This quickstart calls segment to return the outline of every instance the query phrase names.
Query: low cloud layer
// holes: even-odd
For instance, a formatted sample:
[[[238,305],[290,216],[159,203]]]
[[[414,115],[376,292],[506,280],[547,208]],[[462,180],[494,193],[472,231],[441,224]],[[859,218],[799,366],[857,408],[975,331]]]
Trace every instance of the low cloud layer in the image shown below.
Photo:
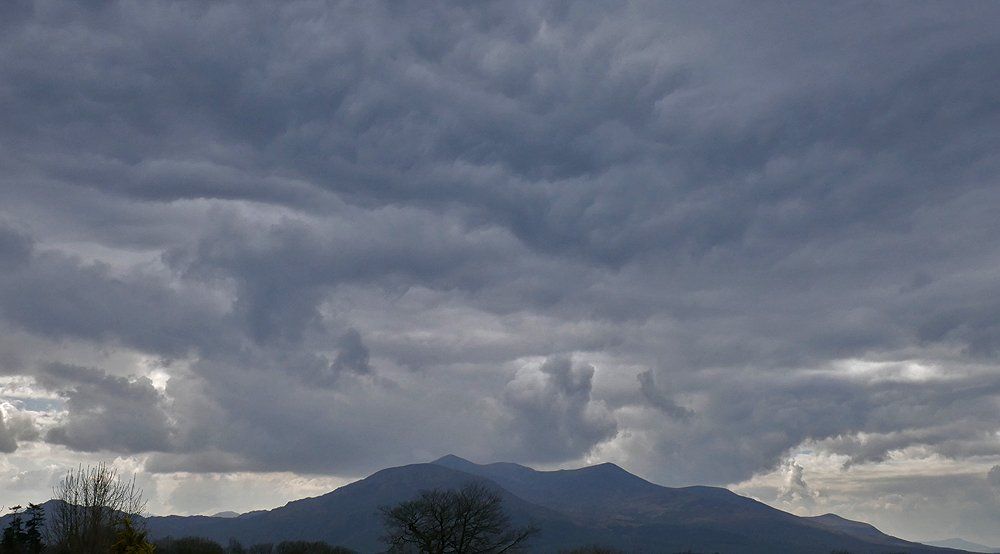
[[[505,459],[555,466],[610,459],[664,484],[730,484],[776,475],[770,501],[809,510],[848,492],[836,479],[809,482],[816,460],[836,459],[824,475],[892,469],[899,460],[947,460],[959,484],[1000,464],[1000,246],[1000,186],[1000,89],[998,7],[994,3],[828,5],[635,3],[592,6],[539,2],[457,5],[281,3],[10,2],[0,9],[0,376],[4,403],[0,450],[37,461],[58,451],[130,459],[151,478],[179,472],[249,476],[285,472],[341,478],[453,452],[481,460]],[[1000,543],[988,517],[962,531],[981,542]],[[943,476],[926,475],[905,486],[938,495]],[[996,494],[974,496],[980,510],[997,512]],[[865,490],[843,505],[868,515]],[[179,490],[187,510],[199,498]]]

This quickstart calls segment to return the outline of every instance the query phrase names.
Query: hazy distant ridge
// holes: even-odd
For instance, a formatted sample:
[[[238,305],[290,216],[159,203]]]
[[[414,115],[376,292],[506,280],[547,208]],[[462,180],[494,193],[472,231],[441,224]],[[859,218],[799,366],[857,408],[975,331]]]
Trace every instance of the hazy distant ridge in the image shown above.
[[[984,553],[1000,553],[1000,547],[991,547],[969,541],[959,538],[951,538],[935,541],[929,541],[925,543],[929,545],[963,550],[971,552]]]

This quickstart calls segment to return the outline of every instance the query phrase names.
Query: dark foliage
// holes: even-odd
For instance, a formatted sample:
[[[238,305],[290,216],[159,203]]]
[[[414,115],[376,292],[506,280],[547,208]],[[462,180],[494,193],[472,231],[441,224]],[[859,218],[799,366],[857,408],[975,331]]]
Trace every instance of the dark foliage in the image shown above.
[[[217,543],[208,539],[196,537],[186,537],[178,539],[168,538],[156,541],[156,554],[227,554],[226,549]]]
[[[355,554],[353,550],[337,546],[331,546],[322,542],[288,541],[278,544],[275,550],[275,554]]]
[[[156,554],[357,554],[353,551],[344,547],[332,546],[324,542],[286,541],[277,544],[269,543],[263,543],[245,547],[238,541],[231,539],[226,547],[208,539],[197,537],[187,537],[179,539],[167,538],[156,541]]]
[[[122,522],[110,550],[110,554],[154,554],[156,548],[147,539],[147,533],[143,530],[136,528],[130,518],[125,518]]]
[[[38,505],[29,503],[27,510],[22,512],[22,507],[18,505],[11,508],[11,518],[0,536],[0,554],[41,554],[45,549],[45,543],[43,537],[45,522],[44,510]]]
[[[394,507],[383,507],[381,511],[386,531],[383,539],[389,546],[391,552],[407,552],[415,549],[422,553],[439,554],[495,554],[523,549],[528,539],[537,533],[538,529],[533,526],[514,528],[502,507],[503,499],[499,492],[481,483],[472,482],[457,490],[432,490],[422,492],[417,499],[401,503]]]

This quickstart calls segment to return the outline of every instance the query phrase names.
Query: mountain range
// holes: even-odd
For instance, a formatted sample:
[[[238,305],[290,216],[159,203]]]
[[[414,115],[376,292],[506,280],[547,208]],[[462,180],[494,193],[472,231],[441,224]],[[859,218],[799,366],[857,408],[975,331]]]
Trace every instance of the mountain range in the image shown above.
[[[936,546],[951,548],[968,551],[970,552],[992,554],[1000,553],[1000,547],[992,547],[972,542],[959,538],[949,538],[945,539],[925,542],[925,544]]]
[[[702,486],[671,488],[654,484],[609,463],[568,470],[540,471],[514,463],[477,464],[450,454],[435,461],[385,469],[321,496],[296,500],[278,508],[235,515],[225,512],[211,516],[158,516],[145,518],[151,538],[199,536],[225,544],[233,537],[245,544],[291,540],[323,541],[367,553],[382,551],[379,508],[414,498],[421,490],[457,488],[471,481],[482,481],[500,493],[513,524],[534,523],[542,532],[529,543],[531,552],[555,552],[585,545],[602,545],[628,552],[649,553],[828,554],[833,551],[845,551],[855,554],[941,554],[967,552],[961,549],[931,546],[903,540],[883,533],[867,523],[853,521],[831,514],[812,517],[796,516],[722,488]]]
[[[722,488],[699,486],[672,488],[656,485],[609,463],[569,470],[541,471],[513,463],[477,464],[450,454],[433,462],[385,469],[322,496],[294,501],[273,510],[252,512],[233,518],[197,516],[149,517],[147,524],[153,537],[195,535],[223,542],[235,537],[245,544],[286,540],[320,540],[365,552],[381,551],[378,508],[413,498],[422,490],[456,488],[472,480],[485,480],[502,494],[505,506],[514,523],[534,523],[542,532],[531,542],[531,551],[553,552],[578,546],[598,544],[632,552],[662,553],[683,551],[758,554],[808,554],[845,550],[855,554],[882,554],[904,552],[911,554],[954,553],[962,550],[934,547],[906,541],[880,532],[875,527],[831,514],[814,517],[799,517]]]

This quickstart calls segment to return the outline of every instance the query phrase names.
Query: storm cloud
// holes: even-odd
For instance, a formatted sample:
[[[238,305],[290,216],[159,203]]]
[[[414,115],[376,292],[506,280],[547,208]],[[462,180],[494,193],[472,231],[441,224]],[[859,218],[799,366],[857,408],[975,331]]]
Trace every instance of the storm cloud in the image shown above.
[[[10,2],[0,18],[0,377],[24,379],[57,407],[0,421],[0,450],[13,453],[23,442],[137,458],[146,472],[291,472],[350,477],[389,465],[457,453],[487,462],[498,458],[557,466],[608,459],[664,484],[732,484],[777,471],[787,481],[774,498],[808,508],[826,493],[792,457],[806,451],[832,457],[841,473],[905,458],[947,460],[965,483],[1000,462],[1000,186],[1000,41],[998,4],[866,3],[807,5],[784,3],[450,3],[62,2]],[[983,542],[1000,542],[985,524],[968,532]]]

